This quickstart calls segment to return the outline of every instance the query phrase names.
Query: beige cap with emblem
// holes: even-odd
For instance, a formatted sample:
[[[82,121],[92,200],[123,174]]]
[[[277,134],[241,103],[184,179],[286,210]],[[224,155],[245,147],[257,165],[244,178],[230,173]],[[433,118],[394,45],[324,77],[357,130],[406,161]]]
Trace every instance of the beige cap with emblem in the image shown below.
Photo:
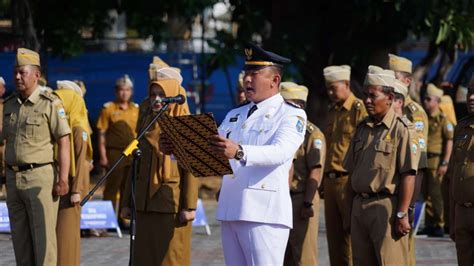
[[[280,87],[280,93],[285,100],[301,100],[305,102],[307,101],[308,92],[308,88],[302,85],[299,85],[293,82],[281,82]]]
[[[385,86],[394,88],[395,79],[395,75],[393,70],[382,69],[381,67],[370,65],[364,81],[364,86]]]
[[[16,57],[16,61],[15,66],[19,66],[30,65],[40,66],[40,57],[38,53],[34,51],[24,48],[18,48]]]
[[[339,66],[333,65],[335,66],[329,66],[323,69],[323,74],[327,85],[333,82],[340,81],[350,81],[351,67],[348,65],[343,65]]]
[[[398,56],[393,54],[389,54],[389,69],[395,71],[403,72],[412,73],[412,62],[408,59],[407,58]]]
[[[440,98],[444,95],[444,91],[436,87],[434,84],[430,83],[431,84],[428,84],[426,92],[426,96],[434,96]]]

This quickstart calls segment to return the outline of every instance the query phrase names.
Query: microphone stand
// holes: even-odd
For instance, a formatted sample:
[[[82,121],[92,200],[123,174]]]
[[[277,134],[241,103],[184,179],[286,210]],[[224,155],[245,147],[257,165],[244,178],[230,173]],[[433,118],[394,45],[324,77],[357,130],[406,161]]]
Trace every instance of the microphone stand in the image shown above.
[[[130,233],[130,250],[129,265],[132,266],[133,264],[133,257],[135,249],[136,225],[136,206],[135,195],[136,177],[138,169],[138,160],[141,155],[141,152],[138,147],[139,142],[150,128],[169,107],[169,102],[165,102],[161,109],[157,113],[153,119],[147,125],[129,145],[125,149],[121,155],[114,163],[104,176],[102,176],[92,190],[81,200],[80,206],[84,206],[90,199],[96,191],[106,180],[121,162],[123,159],[133,153],[132,173],[131,178],[131,210]]]

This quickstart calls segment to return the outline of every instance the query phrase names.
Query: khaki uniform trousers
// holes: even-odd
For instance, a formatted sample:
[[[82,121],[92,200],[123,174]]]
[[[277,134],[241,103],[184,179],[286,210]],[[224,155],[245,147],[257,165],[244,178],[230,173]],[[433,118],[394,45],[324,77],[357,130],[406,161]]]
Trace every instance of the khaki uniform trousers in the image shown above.
[[[56,177],[53,168],[52,164],[16,173],[7,169],[7,203],[11,228],[12,239],[15,255],[17,265],[47,265],[56,266],[57,260],[56,225],[57,218],[59,197],[57,198],[52,196],[53,187]]]
[[[79,266],[80,264],[81,245],[80,236],[80,226],[81,208],[79,204],[78,204],[68,208],[60,208],[58,214],[58,220],[56,228],[58,251],[57,266]]]
[[[455,227],[455,241],[457,253],[458,265],[463,266],[470,266],[474,265],[474,208],[466,208],[462,206],[456,205],[455,208],[455,225],[451,225]]]
[[[319,221],[319,194],[316,192],[313,203],[314,216],[307,219],[300,218],[300,211],[303,205],[304,199],[304,192],[291,195],[293,211],[293,230],[291,228],[285,256],[284,265],[288,266],[293,265],[307,265],[318,266],[318,248],[317,244]]]
[[[151,212],[147,212],[137,211],[136,235],[134,261],[135,265],[140,266],[151,265],[149,266],[159,265],[166,266],[168,265],[173,266],[177,265],[184,266],[190,265],[192,228],[192,221],[185,224],[180,223],[178,219],[178,214]]]
[[[324,177],[324,193],[325,215],[328,245],[330,261],[331,265],[352,265],[352,256],[350,234],[346,233],[344,229],[344,219],[347,219],[347,223],[350,224],[350,217],[345,217],[347,212],[346,209],[345,204],[346,187],[348,183],[348,176],[332,179]]]
[[[408,236],[400,237],[396,236],[395,230],[396,208],[398,199],[394,196],[388,197],[376,197],[368,199],[364,199],[358,195],[354,198],[351,218],[351,234],[353,254],[353,264],[366,266],[375,265],[408,265]]]
[[[131,174],[131,170],[132,158],[128,157],[123,159],[121,163],[117,167],[107,179],[103,194],[103,199],[112,201],[112,204],[117,214],[119,214],[122,206],[120,199],[121,195],[122,196],[127,178]],[[118,149],[107,149],[107,156],[110,167],[121,155],[124,150]]]
[[[443,228],[444,224],[444,212],[442,192],[442,186],[443,176],[439,176],[437,173],[437,169],[440,162],[440,157],[433,157],[428,159],[428,168],[425,175],[423,188],[425,197],[426,204],[425,215],[425,226],[438,227]]]

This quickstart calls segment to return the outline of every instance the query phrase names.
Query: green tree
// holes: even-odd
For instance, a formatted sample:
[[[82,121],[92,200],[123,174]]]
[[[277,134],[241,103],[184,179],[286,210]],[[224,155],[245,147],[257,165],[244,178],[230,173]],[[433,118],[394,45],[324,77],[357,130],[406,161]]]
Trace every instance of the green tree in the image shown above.
[[[321,122],[317,117],[324,115],[326,99],[322,69],[329,64],[348,64],[352,66],[352,87],[357,93],[369,64],[386,66],[388,52],[396,52],[399,44],[410,35],[417,37],[427,36],[431,41],[430,51],[436,51],[428,54],[421,64],[430,65],[433,61],[428,59],[440,51],[454,51],[457,46],[469,47],[473,41],[472,31],[474,24],[474,12],[474,2],[467,0],[395,0],[391,1],[369,0],[354,0],[350,1],[338,0],[331,1],[277,0],[254,1],[250,0],[229,0],[232,7],[232,21],[239,27],[233,34],[233,49],[240,49],[246,42],[260,39],[266,48],[275,50],[284,55],[290,55],[298,74],[297,81],[304,83],[310,88],[309,102],[318,104],[308,104],[310,120]],[[230,41],[226,40],[223,46],[214,44],[215,47],[223,47],[227,52]],[[222,53],[217,52],[216,56]]]

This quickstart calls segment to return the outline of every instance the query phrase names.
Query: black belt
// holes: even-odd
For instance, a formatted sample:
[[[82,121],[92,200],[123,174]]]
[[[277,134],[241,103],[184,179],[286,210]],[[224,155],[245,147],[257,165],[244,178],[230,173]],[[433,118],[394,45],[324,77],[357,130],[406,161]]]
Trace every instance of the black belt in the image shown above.
[[[29,164],[21,165],[17,166],[7,165],[7,168],[15,172],[20,172],[33,169],[36,168],[44,166],[51,164],[52,163],[41,163],[43,164],[31,163],[33,164]]]
[[[440,157],[441,155],[442,154],[432,153],[427,153],[427,157],[429,158]]]
[[[458,203],[459,206],[466,208],[472,208],[474,207],[474,203],[470,202],[466,202],[462,203]]]
[[[330,178],[328,179],[333,179],[343,177],[348,175],[348,173],[346,172],[336,171],[332,171],[334,172],[329,172],[325,173],[325,177]]]
[[[392,196],[394,195],[387,192],[378,192],[376,193],[358,193],[361,197],[365,199],[378,198],[382,198]]]

